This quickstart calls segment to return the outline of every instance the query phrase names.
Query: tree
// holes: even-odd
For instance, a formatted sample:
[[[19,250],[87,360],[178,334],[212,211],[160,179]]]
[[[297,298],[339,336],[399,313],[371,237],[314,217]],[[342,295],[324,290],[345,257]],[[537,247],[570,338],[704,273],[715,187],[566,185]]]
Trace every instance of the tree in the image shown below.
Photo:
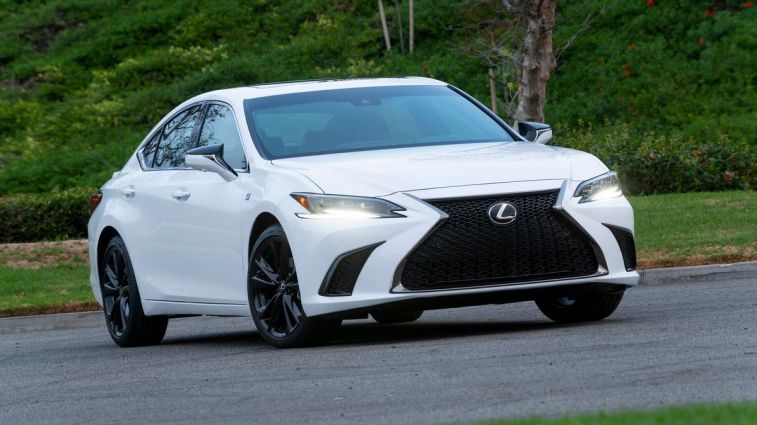
[[[385,8],[382,0],[378,0],[378,7],[386,47],[386,51],[391,50],[391,40],[387,21]],[[409,8],[408,12],[409,26],[409,53],[413,54],[415,41],[414,26],[414,0],[409,0]],[[405,54],[405,48],[403,24],[402,14],[400,6],[400,0],[394,0],[397,22],[399,33],[399,40],[400,50]]]
[[[414,0],[409,0],[409,53],[412,54],[414,49],[414,44],[415,40],[414,33]]]
[[[578,30],[562,45],[553,49],[553,31],[558,22],[556,18],[556,0],[471,0],[466,19],[473,23],[476,34],[464,48],[467,53],[480,58],[489,69],[489,81],[492,98],[492,106],[496,112],[498,108],[496,89],[500,86],[503,92],[500,104],[508,118],[517,121],[544,121],[544,108],[547,98],[547,88],[549,80],[556,67],[559,56],[589,24],[593,14],[588,14]]]
[[[387,23],[385,11],[384,6],[382,0],[378,0],[378,5],[383,32],[387,51],[391,49],[391,43]]]
[[[520,67],[520,82],[517,89],[518,105],[513,118],[519,121],[544,121],[544,115],[543,110],[546,103],[548,81],[557,63],[553,52],[552,35],[555,24],[555,0],[502,0],[503,4],[510,14],[515,17],[523,33],[522,51]]]

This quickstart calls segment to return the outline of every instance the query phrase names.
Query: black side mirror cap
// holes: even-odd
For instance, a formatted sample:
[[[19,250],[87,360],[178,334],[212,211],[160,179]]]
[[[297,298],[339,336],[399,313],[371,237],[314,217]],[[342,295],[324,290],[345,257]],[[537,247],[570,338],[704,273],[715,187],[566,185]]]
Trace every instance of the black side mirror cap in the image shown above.
[[[223,158],[223,153],[224,145],[218,144],[199,147],[187,151],[185,155],[185,159],[187,166],[195,170],[215,172],[221,176],[227,182],[236,179],[238,175],[234,170]]]
[[[544,123],[523,121],[525,122],[517,122],[518,133],[527,140],[535,143],[546,144],[552,137],[552,130],[550,126]]]

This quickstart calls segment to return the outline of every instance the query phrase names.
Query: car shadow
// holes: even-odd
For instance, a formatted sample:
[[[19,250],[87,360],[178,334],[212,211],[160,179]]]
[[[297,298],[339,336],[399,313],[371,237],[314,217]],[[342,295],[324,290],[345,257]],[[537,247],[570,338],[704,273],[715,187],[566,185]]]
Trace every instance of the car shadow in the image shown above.
[[[419,322],[388,325],[382,325],[374,323],[367,323],[345,324],[333,337],[329,345],[350,345],[381,344],[401,342],[424,341],[452,338],[471,337],[498,334],[514,334],[522,332],[531,332],[556,329],[567,326],[548,322],[461,322],[427,323]]]
[[[417,322],[386,325],[364,321],[358,322],[345,322],[325,346],[352,346],[424,341],[498,334],[516,334],[526,332],[536,332],[581,326],[581,327],[601,325],[602,322],[575,324],[561,324],[545,321],[485,322],[425,322],[421,320]],[[184,344],[203,345],[220,345],[271,348],[260,336],[250,323],[251,330],[204,334],[200,335],[186,335],[171,337],[170,333],[161,345],[180,345]]]

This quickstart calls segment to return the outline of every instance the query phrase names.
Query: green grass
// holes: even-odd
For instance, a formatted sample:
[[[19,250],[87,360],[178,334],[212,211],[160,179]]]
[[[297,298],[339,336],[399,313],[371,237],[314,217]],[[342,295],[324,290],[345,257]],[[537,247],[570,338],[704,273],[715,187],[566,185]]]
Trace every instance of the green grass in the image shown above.
[[[478,423],[489,425],[752,425],[757,424],[757,403],[751,403],[666,407],[648,411],[627,411],[612,413],[602,413],[563,417],[554,419],[536,418],[513,420],[503,420],[487,421]]]
[[[757,191],[735,192],[669,194],[629,198],[635,210],[637,247],[641,267],[693,264],[700,264],[749,260],[757,258]]]
[[[94,301],[88,281],[88,267],[81,265],[58,265],[33,269],[23,269],[0,266],[0,316],[15,314],[64,311],[80,309],[84,306],[91,305]]]

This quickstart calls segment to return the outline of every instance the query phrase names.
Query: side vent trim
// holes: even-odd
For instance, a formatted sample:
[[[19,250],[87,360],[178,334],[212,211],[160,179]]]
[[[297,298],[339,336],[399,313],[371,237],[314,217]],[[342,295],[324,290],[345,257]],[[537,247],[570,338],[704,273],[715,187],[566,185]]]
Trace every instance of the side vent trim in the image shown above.
[[[324,279],[318,293],[322,296],[351,296],[357,280],[366,262],[373,251],[384,242],[384,241],[347,252],[341,255],[334,261]]]
[[[622,227],[611,225],[603,223],[613,234],[619,246],[623,259],[625,265],[626,271],[631,271],[636,270],[637,265],[634,236],[631,231]]]

